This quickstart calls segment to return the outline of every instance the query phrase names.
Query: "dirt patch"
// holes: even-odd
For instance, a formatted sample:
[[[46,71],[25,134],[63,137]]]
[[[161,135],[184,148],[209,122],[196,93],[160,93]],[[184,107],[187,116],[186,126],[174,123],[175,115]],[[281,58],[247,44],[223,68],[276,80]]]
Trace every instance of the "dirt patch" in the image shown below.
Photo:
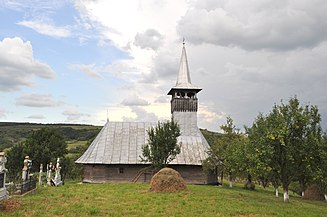
[[[186,183],[179,173],[177,171],[170,168],[163,168],[152,177],[150,184],[150,191],[155,192],[178,192],[183,190],[186,189]]]
[[[21,207],[21,201],[17,199],[7,199],[9,200],[1,201],[0,204],[0,210],[2,211],[11,212],[17,210]]]

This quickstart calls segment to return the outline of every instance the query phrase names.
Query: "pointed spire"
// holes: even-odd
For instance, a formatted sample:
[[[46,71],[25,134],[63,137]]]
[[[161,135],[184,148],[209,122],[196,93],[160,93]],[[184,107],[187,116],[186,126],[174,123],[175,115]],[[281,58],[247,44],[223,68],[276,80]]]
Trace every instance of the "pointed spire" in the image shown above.
[[[191,82],[190,74],[188,64],[186,52],[185,45],[185,40],[183,37],[183,44],[182,55],[180,61],[180,66],[177,80],[176,85],[176,87],[189,87],[193,86]]]
[[[189,70],[188,63],[185,46],[185,40],[183,37],[183,44],[182,53],[180,61],[180,66],[179,70],[176,84],[168,93],[168,95],[172,95],[174,91],[178,90],[179,89],[191,89],[197,91],[195,92],[199,92],[202,89],[198,87],[193,85],[191,82],[190,72]]]

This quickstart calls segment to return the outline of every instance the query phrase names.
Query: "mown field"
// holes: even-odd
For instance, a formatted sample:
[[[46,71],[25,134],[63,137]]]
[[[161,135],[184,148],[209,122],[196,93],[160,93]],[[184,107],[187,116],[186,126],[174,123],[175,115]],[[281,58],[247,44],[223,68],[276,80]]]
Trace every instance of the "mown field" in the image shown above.
[[[297,196],[290,196],[291,203],[284,203],[282,197],[276,198],[271,190],[265,190],[261,189],[253,191],[246,190],[238,186],[234,188],[211,186],[189,185],[187,190],[179,193],[153,193],[148,191],[150,185],[146,184],[118,183],[116,184],[79,184],[76,182],[70,182],[60,187],[45,187],[37,190],[35,194],[17,198],[12,198],[10,203],[14,204],[11,211],[1,211],[0,216],[188,216],[237,216],[241,217],[266,216],[322,216],[327,216],[327,202],[312,201],[304,200]]]

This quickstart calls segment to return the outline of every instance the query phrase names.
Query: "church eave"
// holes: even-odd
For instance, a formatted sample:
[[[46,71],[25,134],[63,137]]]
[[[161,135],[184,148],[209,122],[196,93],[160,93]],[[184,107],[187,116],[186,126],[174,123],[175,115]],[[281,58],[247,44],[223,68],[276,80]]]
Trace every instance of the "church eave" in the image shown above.
[[[167,94],[168,95],[173,95],[174,92],[181,91],[195,91],[197,93],[201,91],[202,89],[203,88],[196,87],[194,86],[190,87],[184,86],[186,87],[175,87],[171,88]]]

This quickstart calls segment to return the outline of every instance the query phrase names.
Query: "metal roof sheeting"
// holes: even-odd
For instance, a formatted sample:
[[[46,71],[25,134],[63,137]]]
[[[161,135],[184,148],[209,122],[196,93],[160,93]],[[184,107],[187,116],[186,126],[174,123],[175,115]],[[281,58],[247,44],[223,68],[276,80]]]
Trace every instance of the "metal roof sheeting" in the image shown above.
[[[76,162],[82,164],[144,164],[139,157],[142,156],[142,146],[147,143],[148,138],[147,129],[156,126],[157,123],[147,122],[108,122],[104,126],[86,151]],[[181,146],[181,153],[169,164],[196,165],[202,165],[202,161],[207,157],[206,151],[209,149],[209,145],[198,128],[198,132],[194,135],[190,136],[183,136],[178,137],[178,142]]]

